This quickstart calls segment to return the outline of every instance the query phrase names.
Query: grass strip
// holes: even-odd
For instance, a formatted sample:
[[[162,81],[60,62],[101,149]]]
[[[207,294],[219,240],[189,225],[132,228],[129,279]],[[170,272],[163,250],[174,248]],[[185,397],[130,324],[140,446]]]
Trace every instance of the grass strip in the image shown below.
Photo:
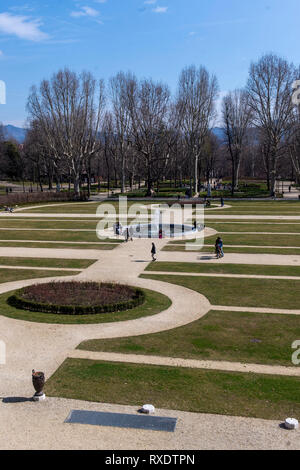
[[[300,318],[293,315],[279,315],[273,316],[263,313],[247,313],[223,311],[210,311],[206,316],[185,326],[159,333],[116,339],[89,340],[80,344],[77,349],[96,352],[111,352],[115,353],[149,355],[167,357],[178,357],[186,359],[224,361],[263,364],[288,366],[293,366],[291,359],[292,352],[291,345],[296,338],[300,338]]]
[[[43,258],[34,258],[12,257],[0,257],[0,265],[14,266],[35,267],[63,268],[74,269],[84,269],[92,265],[92,264],[98,260],[67,259]]]
[[[296,280],[253,279],[245,278],[226,278],[196,277],[168,275],[143,275],[139,276],[146,279],[152,279],[186,287],[202,294],[206,296],[212,305],[234,306],[249,307],[283,309],[300,309],[300,281]]]
[[[228,245],[238,245],[259,246],[282,247],[300,247],[300,237],[296,235],[282,235],[278,234],[274,235],[262,234],[230,234],[222,233],[222,238],[225,246]],[[214,245],[217,235],[205,238],[205,245]],[[170,242],[175,245],[181,245],[186,243],[186,240],[174,241]],[[0,235],[1,238],[1,232]]]
[[[40,278],[45,278],[68,276],[76,275],[81,272],[75,271],[57,271],[53,270],[53,271],[34,270],[34,269],[30,270],[26,269],[27,270],[17,269],[19,270],[13,269],[0,269],[0,283],[5,283],[9,282],[29,279]]]
[[[7,240],[11,241],[14,240],[21,240],[44,241],[57,241],[64,242],[62,241],[75,242],[93,242],[97,243],[101,242],[118,243],[120,241],[113,239],[105,239],[101,240],[97,237],[96,232],[72,232],[67,230],[65,231],[32,231],[28,230],[16,231],[11,230],[7,231],[1,230],[0,233],[0,241]]]
[[[207,263],[203,264],[199,263],[163,262],[158,262],[156,263],[152,263],[147,266],[146,271],[150,271],[154,272],[157,271],[170,272],[195,273],[226,274],[258,275],[275,276],[300,276],[300,267],[296,266],[283,266],[273,265],[269,266],[261,265],[233,264],[219,264],[213,263],[211,264]]]
[[[193,412],[242,416],[269,419],[282,419],[288,416],[300,417],[300,378],[273,376],[255,374],[231,373],[221,371],[145,365],[127,364],[77,359],[67,359],[47,382],[45,392],[49,396],[117,404],[139,406],[147,402],[155,403],[155,407]]]

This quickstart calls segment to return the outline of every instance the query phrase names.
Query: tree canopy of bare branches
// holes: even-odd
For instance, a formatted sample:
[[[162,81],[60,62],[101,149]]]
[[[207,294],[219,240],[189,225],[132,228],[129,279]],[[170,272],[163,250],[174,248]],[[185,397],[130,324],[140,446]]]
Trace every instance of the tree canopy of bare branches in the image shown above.
[[[198,181],[199,177],[198,170],[199,159],[201,155],[202,146],[215,117],[215,104],[218,94],[218,85],[216,76],[210,75],[206,69],[201,66],[198,70],[195,66],[191,66],[184,69],[181,74],[179,80],[177,103],[181,111],[181,125],[183,134],[188,148],[190,167],[190,190],[192,193],[193,181],[194,176],[194,190],[198,192]]]
[[[222,113],[224,130],[224,134],[226,138],[226,143],[231,160],[232,168],[232,194],[238,189],[239,175],[241,160],[246,141],[248,129],[252,119],[252,109],[249,105],[248,98],[248,94],[243,90],[236,90],[228,94],[223,98],[222,109]]]
[[[253,112],[253,123],[263,133],[267,140],[270,149],[269,154],[270,187],[271,195],[275,195],[275,188],[278,159],[282,156],[291,125],[292,121],[293,104],[291,99],[292,85],[295,78],[295,70],[294,66],[283,59],[273,54],[263,56],[257,63],[251,63],[247,89],[249,100],[249,104]]]
[[[101,79],[98,84],[91,74],[86,71],[79,75],[67,69],[64,69],[55,74],[50,81],[43,80],[39,89],[32,87],[28,102],[28,109],[31,119],[39,123],[40,128],[56,162],[61,161],[62,166],[68,169],[73,178],[75,194],[79,195],[80,187],[80,176],[84,168],[88,167],[90,158],[96,153],[99,143],[98,135],[105,104],[104,83]]]

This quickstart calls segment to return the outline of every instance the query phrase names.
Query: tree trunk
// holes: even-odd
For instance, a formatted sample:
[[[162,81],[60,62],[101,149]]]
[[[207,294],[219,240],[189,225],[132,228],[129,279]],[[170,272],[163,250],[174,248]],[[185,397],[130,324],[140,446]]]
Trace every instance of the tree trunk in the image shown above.
[[[149,162],[148,160],[147,169],[147,190],[146,197],[150,197],[152,192],[152,184],[151,171]]]
[[[123,150],[123,147],[122,150],[122,167],[121,184],[121,192],[124,193],[126,192],[126,183],[125,166],[125,158]]]
[[[80,196],[80,178],[79,174],[75,174],[73,180],[74,188],[75,198],[79,198]]]
[[[195,166],[194,183],[194,189],[195,193],[198,193],[198,159],[199,159],[198,155],[196,155],[195,160]]]
[[[239,159],[235,162],[234,179],[234,190],[238,190],[239,183],[239,179],[240,163],[240,159]]]

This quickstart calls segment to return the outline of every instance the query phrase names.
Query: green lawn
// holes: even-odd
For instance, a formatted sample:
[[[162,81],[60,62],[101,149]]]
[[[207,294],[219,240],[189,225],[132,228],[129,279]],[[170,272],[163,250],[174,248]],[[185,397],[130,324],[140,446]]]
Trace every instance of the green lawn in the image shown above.
[[[140,276],[145,279],[153,279],[178,285],[192,289],[206,296],[212,305],[235,306],[286,309],[300,309],[300,281],[296,280],[253,279],[233,278],[225,278],[197,277],[169,275],[152,275],[144,274]]]
[[[70,276],[79,274],[81,272],[75,271],[66,271],[46,270],[48,271],[41,270],[37,270],[31,269],[33,270],[25,269],[27,270],[17,269],[0,269],[0,283],[3,283],[28,279],[51,277],[64,276]]]
[[[66,229],[65,231],[49,231],[51,230],[38,231],[24,230],[18,231],[8,230],[10,231],[0,230],[0,241],[7,240],[29,240],[36,241],[34,240],[45,241],[57,241],[64,242],[62,241],[75,242],[92,242],[96,243],[103,242],[115,243],[119,243],[119,241],[114,239],[105,239],[101,240],[96,236],[96,231],[90,232],[84,232],[70,231]]]
[[[111,205],[116,209],[120,206],[118,200],[116,201],[110,201],[98,202],[100,201],[89,203],[84,202],[78,203],[68,203],[57,205],[52,206],[51,203],[46,206],[42,204],[38,207],[32,209],[29,207],[21,212],[28,213],[57,213],[92,214],[96,214],[97,208],[107,203]],[[135,201],[128,201],[127,203],[128,207],[134,204],[146,205],[150,204],[159,203],[159,200],[139,201],[138,199]],[[35,204],[31,205],[35,207]]]
[[[12,318],[20,320],[42,323],[63,324],[87,324],[104,323],[131,320],[142,317],[156,314],[169,308],[171,304],[171,300],[167,297],[159,293],[145,289],[146,299],[143,304],[133,309],[125,311],[112,313],[89,315],[61,315],[26,311],[19,309],[17,309],[7,304],[7,299],[15,292],[11,292],[0,295],[0,314]],[[48,272],[48,277],[53,274]],[[35,276],[39,278],[43,276]],[[73,273],[68,273],[69,275]]]
[[[74,269],[84,269],[92,265],[92,264],[98,260],[69,259],[41,258],[34,258],[12,257],[0,257],[0,265],[14,266],[35,267],[63,268]]]
[[[282,231],[285,231],[283,226],[290,225],[293,227],[300,225],[300,219],[278,219],[274,218],[262,219],[244,218],[246,219],[234,218],[235,219],[226,216],[226,219],[209,218],[206,222],[209,227],[214,224],[218,226],[238,225],[242,227],[246,225],[256,227],[273,225],[275,226],[282,225]],[[222,215],[222,213],[215,213],[215,215]]]
[[[96,230],[97,224],[98,223],[97,219],[91,220],[84,220],[78,219],[69,221],[65,219],[59,220],[61,219],[50,220],[46,219],[40,220],[32,219],[16,218],[8,220],[7,219],[3,220],[1,217],[0,222],[0,229],[6,228],[31,229],[77,229]],[[2,231],[1,229],[0,235]]]
[[[296,338],[300,338],[300,317],[292,315],[272,315],[261,313],[246,313],[222,311],[210,311],[205,317],[182,327],[167,331],[158,333],[125,338],[85,341],[79,345],[78,349],[90,351],[121,353],[183,358],[188,359],[223,361],[292,366],[291,358],[292,352],[291,345]]]
[[[69,220],[65,219],[54,219],[56,220],[48,219],[34,219],[16,218],[8,220],[7,219],[3,220],[1,217],[0,222],[0,228],[3,229],[7,228],[26,229],[44,229],[42,230],[53,229],[65,230],[74,229],[72,230],[80,229],[93,231],[95,233],[98,222],[98,219],[83,220],[81,219],[73,219]],[[4,230],[0,230],[0,238],[1,236],[1,232]],[[129,221],[133,219],[128,218]]]
[[[222,234],[222,238],[225,246],[228,245],[244,245],[255,246],[296,247],[300,247],[300,236],[294,235],[280,235],[252,234],[236,234],[238,235],[230,234]],[[214,244],[216,237],[214,236],[205,239],[206,244]]]
[[[68,202],[64,203],[60,203],[52,205],[52,203],[47,204],[33,204],[29,207],[21,211],[27,213],[37,213],[35,212],[44,213],[75,213],[86,214],[90,213],[91,214],[95,214],[100,203],[98,202],[91,203],[81,202],[79,203]]]
[[[269,216],[286,215],[293,216],[291,215],[300,216],[300,201],[243,201],[234,201],[226,200],[224,204],[232,206],[227,208],[223,208],[217,215],[252,215],[250,216],[257,215],[265,215]],[[213,211],[208,211],[208,215],[213,215]]]
[[[45,389],[46,395],[51,396],[107,403],[114,403],[139,407],[146,402],[154,403],[157,408],[173,409],[192,412],[231,415],[281,420],[289,416],[300,417],[300,378],[224,372],[211,370],[203,370],[173,367],[127,364],[75,359],[67,359],[47,382]]]
[[[282,235],[278,234],[274,235],[262,234],[228,234],[222,233],[222,238],[225,246],[236,245],[260,246],[281,247],[300,247],[300,236],[296,235]],[[205,245],[214,245],[216,240],[217,235],[213,235],[215,236],[205,238]],[[177,241],[172,241],[171,244],[178,245],[185,244],[187,240],[181,240]],[[1,232],[0,235],[1,238]]]
[[[151,263],[147,266],[146,271],[153,271],[151,272],[159,271],[177,273],[175,272],[190,273],[195,273],[226,274],[258,275],[275,276],[295,276],[300,277],[300,267],[296,266],[284,266],[272,265],[268,266],[262,265],[232,264],[225,264],[207,263],[203,264],[199,263],[159,262]]]
[[[298,203],[298,207],[292,208],[285,207],[275,209],[269,208],[253,208],[249,207],[241,208],[230,208],[222,210],[222,215],[235,215],[268,216],[276,215],[281,216],[281,215],[294,216],[300,216],[300,203]],[[211,211],[209,215],[213,214]]]
[[[283,233],[294,234],[292,233],[299,234],[300,232],[300,224],[266,224],[264,222],[251,224],[251,223],[246,224],[236,223],[226,224],[228,223],[212,223],[208,220],[207,226],[216,230],[221,233],[225,236],[226,232],[247,232],[245,233],[253,232],[276,233]]]

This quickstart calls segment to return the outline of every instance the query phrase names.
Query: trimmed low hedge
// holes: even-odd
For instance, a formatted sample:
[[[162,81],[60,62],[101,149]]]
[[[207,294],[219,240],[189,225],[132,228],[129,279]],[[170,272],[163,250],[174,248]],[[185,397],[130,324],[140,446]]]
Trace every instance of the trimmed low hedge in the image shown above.
[[[90,306],[82,306],[45,304],[27,300],[22,298],[23,289],[22,289],[7,299],[7,303],[11,306],[15,308],[33,312],[70,315],[86,315],[117,312],[132,309],[145,302],[145,294],[143,290],[136,287],[134,297],[130,300],[109,304]]]

